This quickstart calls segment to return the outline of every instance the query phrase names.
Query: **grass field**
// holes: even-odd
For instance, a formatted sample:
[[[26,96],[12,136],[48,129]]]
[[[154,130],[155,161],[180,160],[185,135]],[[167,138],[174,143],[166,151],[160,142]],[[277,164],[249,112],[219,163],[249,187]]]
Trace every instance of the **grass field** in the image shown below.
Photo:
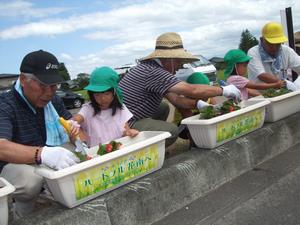
[[[218,70],[217,73],[217,81],[224,80],[224,70]]]
[[[89,97],[86,90],[81,90],[79,91],[75,91],[75,93],[80,94],[86,99],[84,100],[89,100]]]

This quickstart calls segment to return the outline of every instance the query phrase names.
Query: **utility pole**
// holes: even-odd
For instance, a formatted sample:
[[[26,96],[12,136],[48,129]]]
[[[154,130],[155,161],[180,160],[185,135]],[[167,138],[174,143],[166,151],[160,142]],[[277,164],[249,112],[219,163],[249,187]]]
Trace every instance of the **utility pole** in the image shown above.
[[[281,18],[281,22],[288,37],[288,43],[289,47],[294,48],[292,49],[296,50],[295,47],[294,33],[293,26],[292,11],[291,7],[287,7],[289,8],[285,8],[285,10],[280,10]],[[296,72],[292,71],[292,78],[294,82],[295,78],[296,80],[298,76]]]

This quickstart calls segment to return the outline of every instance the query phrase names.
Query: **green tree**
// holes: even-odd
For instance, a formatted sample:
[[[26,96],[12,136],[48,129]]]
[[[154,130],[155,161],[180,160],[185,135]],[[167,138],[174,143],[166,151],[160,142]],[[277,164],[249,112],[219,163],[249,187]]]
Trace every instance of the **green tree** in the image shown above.
[[[247,29],[242,32],[240,41],[239,48],[240,49],[247,53],[250,48],[258,44],[258,40],[252,35],[248,29]]]
[[[84,87],[88,85],[89,81],[89,74],[83,73],[79,73],[77,76],[76,80],[75,78],[76,81],[79,85],[79,90],[83,89]]]
[[[67,68],[66,68],[64,63],[60,63],[59,66],[58,71],[59,69],[59,74],[62,76],[65,81],[70,80],[70,76],[68,71]]]

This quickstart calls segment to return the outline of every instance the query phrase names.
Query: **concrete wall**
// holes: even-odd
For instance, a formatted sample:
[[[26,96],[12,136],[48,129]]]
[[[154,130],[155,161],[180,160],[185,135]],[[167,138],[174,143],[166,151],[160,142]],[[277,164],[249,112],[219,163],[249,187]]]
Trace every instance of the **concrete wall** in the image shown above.
[[[131,225],[145,225],[150,224],[213,190],[243,173],[254,168],[257,165],[283,152],[292,146],[300,142],[300,112],[289,117],[274,123],[265,124],[263,128],[221,146],[212,150],[197,149],[195,148],[182,154],[172,157],[166,160],[162,169],[156,172],[138,180],[73,209],[67,209],[55,202],[48,201],[47,205],[20,221],[16,221],[9,224],[70,224],[74,225],[78,224]]]

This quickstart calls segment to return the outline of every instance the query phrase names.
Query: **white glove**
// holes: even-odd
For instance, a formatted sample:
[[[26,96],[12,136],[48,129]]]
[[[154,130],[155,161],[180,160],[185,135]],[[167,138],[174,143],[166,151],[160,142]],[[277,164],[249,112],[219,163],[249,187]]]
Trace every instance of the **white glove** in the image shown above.
[[[240,90],[233,85],[232,84],[230,85],[224,86],[222,87],[223,91],[223,96],[229,98],[234,98],[238,100],[241,99],[241,94]]]
[[[296,85],[292,82],[288,80],[284,80],[286,81],[286,87],[287,89],[292,91],[296,91],[297,89]]]
[[[80,161],[73,153],[66,149],[62,147],[50,147],[44,146],[41,153],[41,163],[51,168],[58,170],[63,169],[65,168],[73,165]]]
[[[294,84],[297,88],[297,90],[300,90],[300,76],[298,76],[298,77],[294,82]]]
[[[201,109],[205,107],[210,106],[210,104],[204,101],[200,100],[198,100],[196,105],[198,109]]]

